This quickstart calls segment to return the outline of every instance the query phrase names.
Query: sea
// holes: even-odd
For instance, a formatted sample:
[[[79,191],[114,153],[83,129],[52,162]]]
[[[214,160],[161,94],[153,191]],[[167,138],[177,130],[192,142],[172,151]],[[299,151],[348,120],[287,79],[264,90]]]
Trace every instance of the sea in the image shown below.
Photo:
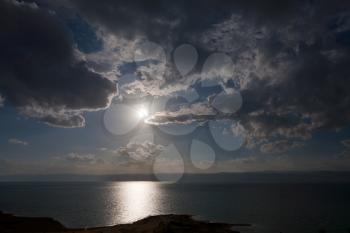
[[[214,222],[243,223],[252,225],[249,227],[240,227],[239,232],[284,233],[317,233],[322,231],[344,233],[350,232],[350,184],[338,183],[216,183],[180,183],[176,184],[156,182],[139,182],[4,182],[0,183],[0,210],[22,216],[51,217],[72,228],[104,226],[133,222],[151,215],[170,214],[190,214],[196,219]]]

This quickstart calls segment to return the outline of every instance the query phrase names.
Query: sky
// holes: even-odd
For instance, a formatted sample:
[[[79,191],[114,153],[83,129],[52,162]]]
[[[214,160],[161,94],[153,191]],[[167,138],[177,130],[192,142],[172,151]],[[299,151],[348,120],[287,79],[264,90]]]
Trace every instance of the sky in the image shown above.
[[[275,171],[350,171],[350,2],[340,0],[326,1],[308,0],[303,1],[251,0],[215,1],[211,0],[197,1],[157,1],[31,0],[0,0],[0,175],[29,174],[153,174],[160,180],[166,179],[163,174]]]

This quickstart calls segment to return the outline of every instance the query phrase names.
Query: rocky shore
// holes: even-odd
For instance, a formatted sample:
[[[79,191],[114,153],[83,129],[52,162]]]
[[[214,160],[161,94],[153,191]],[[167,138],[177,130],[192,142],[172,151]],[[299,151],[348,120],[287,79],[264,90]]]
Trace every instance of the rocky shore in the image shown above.
[[[130,224],[122,224],[108,227],[104,227],[85,229],[71,229],[67,228],[57,221],[53,219],[49,218],[23,217],[16,216],[0,212],[0,233],[46,233],[50,232],[55,233],[235,233],[240,232],[234,229],[240,227],[249,227],[249,224],[237,224],[213,223],[195,220],[190,215],[167,215],[151,216]]]

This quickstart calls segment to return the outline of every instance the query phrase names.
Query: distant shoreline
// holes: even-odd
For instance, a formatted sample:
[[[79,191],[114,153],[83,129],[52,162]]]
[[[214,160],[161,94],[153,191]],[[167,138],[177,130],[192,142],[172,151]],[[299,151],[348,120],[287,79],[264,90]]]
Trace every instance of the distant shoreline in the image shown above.
[[[0,212],[0,232],[5,233],[64,233],[110,233],[155,233],[166,233],[170,232],[175,233],[184,233],[188,232],[205,233],[238,233],[239,231],[235,230],[235,227],[250,227],[250,224],[238,224],[216,223],[195,220],[189,215],[166,215],[150,216],[130,224],[122,224],[113,226],[81,229],[71,229],[67,228],[57,221],[51,218],[37,217],[22,217]]]
[[[185,173],[179,182],[182,183],[200,182],[207,183],[350,183],[350,171],[314,171],[310,172],[298,171],[283,172],[267,171],[262,172],[242,172],[220,173]],[[65,174],[64,174],[18,174],[14,175],[0,175],[0,182],[84,182],[82,181],[95,182],[122,181],[158,181],[153,174],[120,174],[98,175]]]

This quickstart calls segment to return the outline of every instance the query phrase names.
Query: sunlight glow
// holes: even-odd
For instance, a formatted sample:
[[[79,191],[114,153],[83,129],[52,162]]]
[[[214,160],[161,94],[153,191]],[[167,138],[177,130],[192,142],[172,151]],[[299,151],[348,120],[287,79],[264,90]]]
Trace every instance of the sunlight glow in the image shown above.
[[[146,118],[149,114],[148,109],[146,107],[142,106],[137,110],[138,117],[144,119],[142,118]]]

